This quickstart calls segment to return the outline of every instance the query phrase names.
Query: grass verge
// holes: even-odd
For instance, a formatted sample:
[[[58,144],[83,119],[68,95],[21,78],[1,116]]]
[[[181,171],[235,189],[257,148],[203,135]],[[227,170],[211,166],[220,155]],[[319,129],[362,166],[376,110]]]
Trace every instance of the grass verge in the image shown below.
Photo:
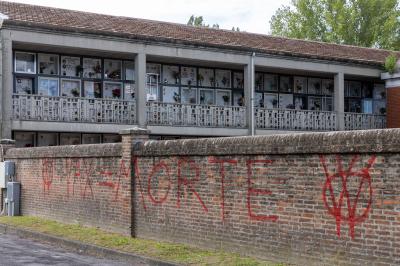
[[[182,264],[199,265],[228,265],[255,266],[257,265],[276,266],[284,264],[276,264],[252,258],[241,256],[235,253],[231,253],[220,251],[212,251],[196,248],[181,244],[175,244],[128,237],[117,234],[105,232],[96,228],[85,227],[80,225],[70,225],[39,218],[26,216],[19,217],[0,217],[0,223],[6,224],[47,234],[81,242],[125,252],[129,252],[145,256]]]

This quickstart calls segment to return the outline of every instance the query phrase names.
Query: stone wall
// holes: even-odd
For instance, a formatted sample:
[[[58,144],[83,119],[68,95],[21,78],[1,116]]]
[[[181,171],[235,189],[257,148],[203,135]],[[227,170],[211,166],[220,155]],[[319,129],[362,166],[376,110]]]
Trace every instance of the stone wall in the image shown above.
[[[147,141],[141,146],[148,131],[124,131],[122,144],[89,145],[24,149],[12,149],[7,152],[7,158],[16,161],[18,178],[22,183],[22,213],[46,217],[67,222],[79,222],[138,237],[183,243],[209,248],[220,248],[269,259],[303,265],[323,265],[340,264],[363,265],[367,264],[400,265],[400,129],[366,131],[207,139],[166,141]],[[134,189],[131,195],[131,185]]]

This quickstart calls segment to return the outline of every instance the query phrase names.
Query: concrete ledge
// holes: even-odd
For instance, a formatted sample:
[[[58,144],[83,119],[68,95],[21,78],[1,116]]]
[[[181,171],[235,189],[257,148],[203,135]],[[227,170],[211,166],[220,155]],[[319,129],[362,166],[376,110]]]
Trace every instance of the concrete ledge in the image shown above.
[[[147,141],[140,150],[135,151],[135,155],[140,156],[165,156],[178,155],[189,156],[202,155],[206,156],[211,155],[235,155],[280,154],[311,154],[350,153],[369,153],[400,152],[400,129],[385,129],[381,130],[369,130],[317,133],[289,134],[284,134],[267,136],[245,137],[237,137],[206,139],[176,140],[158,141]]]
[[[169,262],[165,262],[135,254],[122,252],[106,248],[79,242],[45,234],[15,227],[3,224],[0,224],[0,234],[11,234],[19,236],[19,237],[33,239],[42,242],[53,244],[68,250],[81,254],[103,258],[112,259],[132,263],[132,265],[143,265],[166,266],[174,266],[179,264],[174,264]]]
[[[79,145],[57,146],[46,147],[24,148],[15,148],[7,150],[5,158],[10,159],[20,159],[43,158],[71,158],[94,157],[118,157],[122,156],[122,143],[108,143],[106,144],[99,144]]]

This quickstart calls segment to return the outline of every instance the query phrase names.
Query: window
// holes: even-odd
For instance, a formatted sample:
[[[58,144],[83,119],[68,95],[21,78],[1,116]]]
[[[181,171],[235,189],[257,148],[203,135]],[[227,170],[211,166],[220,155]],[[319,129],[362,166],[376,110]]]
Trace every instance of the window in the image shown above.
[[[283,92],[292,92],[292,84],[293,86],[292,78],[289,76],[280,76],[280,91]]]
[[[233,75],[233,88],[238,89],[243,89],[244,87],[244,74],[241,72],[234,72]]]
[[[212,89],[199,89],[199,95],[200,104],[207,105],[214,105],[214,90]]]
[[[83,134],[82,137],[82,144],[96,144],[101,143],[101,139],[102,135],[100,134]]]
[[[182,97],[181,102],[185,104],[197,104],[197,90],[196,88],[188,87],[182,87],[181,91],[182,95]]]
[[[112,134],[103,134],[103,143],[116,143],[121,142],[121,137],[120,135]]]
[[[229,90],[216,90],[216,105],[221,106],[227,106],[231,105],[231,91]]]
[[[102,68],[101,59],[87,58],[83,58],[83,76],[84,78],[97,79],[101,79],[102,77]]]
[[[330,79],[323,79],[322,82],[322,93],[325,95],[331,95],[331,97],[334,93],[334,81]]]
[[[38,93],[39,95],[52,96],[58,96],[59,94],[59,79],[57,78],[39,77],[38,82]]]
[[[203,68],[199,68],[198,82],[199,86],[212,87],[216,86],[215,85],[215,83],[214,70],[212,69]]]
[[[122,61],[116,60],[105,59],[104,62],[104,79],[121,80],[122,78]]]
[[[166,103],[180,103],[180,92],[179,87],[165,86],[163,88],[163,102]]]
[[[88,81],[84,81],[84,97],[89,98],[101,98],[102,94],[101,95],[102,89],[102,83],[100,82]]]
[[[315,94],[319,95],[322,94],[321,79],[317,78],[309,78],[308,81],[308,94]]]
[[[147,83],[158,83],[160,82],[161,70],[161,66],[160,64],[148,63],[146,65]],[[148,75],[151,74],[153,75]],[[158,81],[157,79],[158,77]]]
[[[293,94],[279,94],[279,108],[286,109],[294,109],[293,100]]]
[[[135,84],[133,83],[125,83],[124,86],[124,99],[127,100],[134,100],[135,98]]]
[[[294,93],[303,94],[305,94],[307,91],[307,78],[303,77],[294,77]]]
[[[163,74],[162,72],[163,78],[163,82],[166,84],[178,84],[180,83],[180,79],[179,66],[165,65],[163,67]]]
[[[197,85],[197,79],[196,68],[192,67],[181,67],[181,81],[182,85],[195,86]]]
[[[296,110],[306,110],[307,108],[307,97],[305,96],[295,96],[294,99],[294,106]],[[296,88],[295,89],[296,91]]]
[[[124,65],[125,73],[124,79],[128,81],[134,81],[135,79],[135,62],[131,61],[124,61]]]
[[[217,69],[215,72],[215,87],[222,88],[231,88],[231,71],[229,70],[225,70]]]
[[[19,52],[15,52],[15,72],[18,73],[35,74],[36,72],[36,55],[33,53]]]
[[[122,83],[120,82],[104,82],[103,93],[103,98],[111,98],[120,99],[122,95]]]
[[[263,94],[264,93],[259,92],[255,92],[254,97],[254,106],[257,107],[264,107]]]
[[[39,69],[38,74],[51,75],[58,75],[59,73],[59,57],[58,55],[50,54],[43,54],[39,53],[38,56]]]
[[[80,57],[74,57],[66,56],[62,56],[61,59],[61,74],[62,76],[71,77],[81,77],[82,75],[83,67],[82,69]]]
[[[308,104],[309,110],[320,111],[323,109],[322,102],[322,97],[309,96],[308,99]]]
[[[80,97],[81,95],[81,82],[80,80],[68,79],[61,79],[61,96],[74,97]]]
[[[278,89],[278,76],[276,75],[269,74],[265,74],[264,77],[264,90],[267,91],[277,91]]]
[[[234,91],[233,94],[233,105],[236,106],[244,106],[245,104],[244,93],[240,91]]]
[[[256,92],[257,91],[262,91],[263,89],[263,74],[261,73],[257,73],[256,71],[255,75],[255,79],[254,82],[255,82],[254,84]]]
[[[60,136],[60,145],[80,145],[81,143],[81,134],[77,133],[61,133]]]
[[[348,84],[348,96],[351,97],[361,97],[361,82],[349,81]]]
[[[58,144],[58,134],[56,133],[38,133],[38,145],[36,146],[57,146]]]
[[[14,134],[14,138],[16,142],[16,147],[18,148],[31,147],[35,147],[36,141],[35,143],[36,133],[34,132],[15,132]]]
[[[33,94],[34,90],[33,83],[34,85],[34,80],[33,78],[25,77],[16,77],[15,84],[16,82],[15,89],[16,87],[15,92],[19,94]]]
[[[264,107],[268,109],[271,109],[278,108],[278,94],[269,93],[265,93],[264,96]]]

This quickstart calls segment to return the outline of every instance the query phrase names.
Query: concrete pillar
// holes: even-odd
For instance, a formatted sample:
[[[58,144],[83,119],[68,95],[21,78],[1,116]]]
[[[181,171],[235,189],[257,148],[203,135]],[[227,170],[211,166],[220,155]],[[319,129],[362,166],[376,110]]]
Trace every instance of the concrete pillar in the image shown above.
[[[255,75],[254,58],[254,54],[249,58],[249,62],[244,68],[244,92],[246,112],[246,118],[248,130],[248,135],[253,136],[255,135],[255,126],[254,117],[255,113],[254,108],[254,83]]]
[[[1,55],[2,59],[1,63],[2,67],[1,76],[1,112],[1,127],[0,138],[6,139],[10,139],[12,131],[11,125],[12,113],[12,105],[13,83],[13,78],[12,71],[13,73],[12,48],[12,42],[10,36],[9,36],[3,32],[1,34]]]
[[[137,107],[136,105],[137,124],[141,127],[147,127],[147,115],[146,100],[147,102],[146,95],[146,54],[142,53],[136,54],[135,63],[135,72],[136,94],[136,99]]]
[[[131,236],[134,237],[136,236],[135,215],[135,202],[138,202],[136,194],[135,165],[135,151],[139,150],[142,145],[147,141],[149,137],[150,131],[146,129],[135,127],[136,128],[125,129],[120,131],[120,135],[122,136],[122,160],[126,162],[130,162],[131,175],[130,196],[131,194],[130,209],[130,214],[127,215],[130,216],[131,224],[130,228],[131,230]]]
[[[344,74],[342,73],[336,73],[334,79],[334,106],[337,117],[337,130],[345,130],[344,115]]]
[[[387,103],[386,105],[387,113],[386,118],[387,124],[387,128],[400,128],[400,73],[396,73],[392,75],[387,73],[383,73],[381,77],[385,81],[386,93],[386,99]]]

